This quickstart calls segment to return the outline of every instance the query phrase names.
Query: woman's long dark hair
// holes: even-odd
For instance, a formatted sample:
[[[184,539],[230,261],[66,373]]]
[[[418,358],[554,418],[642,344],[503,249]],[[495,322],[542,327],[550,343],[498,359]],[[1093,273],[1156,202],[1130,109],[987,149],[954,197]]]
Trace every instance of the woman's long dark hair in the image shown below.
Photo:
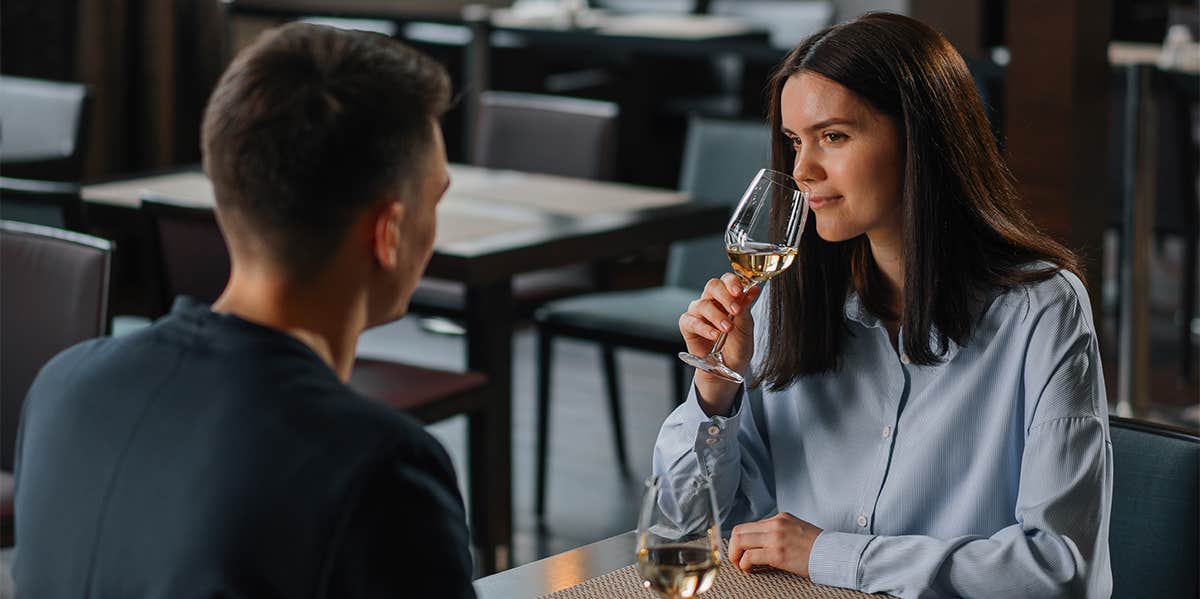
[[[971,335],[982,303],[990,289],[1006,289],[1048,278],[1059,268],[1080,274],[1074,253],[1038,230],[1019,207],[1014,181],[1000,154],[972,79],[962,58],[943,36],[923,23],[899,14],[869,13],[853,21],[828,27],[805,40],[785,58],[769,83],[773,169],[791,173],[795,156],[790,140],[783,135],[780,104],[783,85],[795,74],[808,71],[839,83],[895,122],[904,149],[902,194],[904,266],[903,314],[894,314],[865,235],[835,244],[819,238],[813,218],[808,221],[796,265],[772,281],[768,317],[770,352],[763,357],[756,380],[775,390],[784,389],[803,375],[837,370],[845,327],[844,306],[851,289],[857,292],[865,308],[879,316],[902,321],[903,351],[914,364],[939,364],[950,340],[964,346]],[[1042,259],[1054,266],[1030,269],[1028,264]]]

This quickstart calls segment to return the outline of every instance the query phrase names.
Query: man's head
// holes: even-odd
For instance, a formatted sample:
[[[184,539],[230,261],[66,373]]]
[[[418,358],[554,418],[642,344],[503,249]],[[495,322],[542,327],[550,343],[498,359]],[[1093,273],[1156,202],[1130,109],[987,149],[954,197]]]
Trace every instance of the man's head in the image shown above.
[[[264,266],[295,282],[307,281],[327,268],[351,236],[364,233],[371,252],[386,270],[389,260],[409,261],[408,270],[422,271],[433,239],[433,207],[446,185],[444,150],[437,122],[448,106],[450,90],[448,75],[439,64],[412,49],[384,36],[292,23],[266,33],[237,56],[221,78],[207,106],[201,133],[205,169],[215,188],[218,217],[237,270],[240,262]],[[400,239],[407,235],[429,239]],[[372,247],[376,242],[394,247]]]

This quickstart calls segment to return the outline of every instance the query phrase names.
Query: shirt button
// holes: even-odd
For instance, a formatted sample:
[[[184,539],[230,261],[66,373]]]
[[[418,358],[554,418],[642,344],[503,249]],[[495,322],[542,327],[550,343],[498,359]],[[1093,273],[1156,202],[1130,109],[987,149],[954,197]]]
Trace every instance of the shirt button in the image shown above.
[[[715,425],[711,425],[707,430],[708,434],[711,435],[718,435],[720,432],[720,428]]]
[[[714,445],[718,440],[715,438],[709,438],[707,439],[706,440],[706,444],[710,446]]]
[[[901,354],[900,359],[901,363],[906,365],[910,365],[910,360],[907,354]]]
[[[892,432],[892,427],[889,425],[883,428],[882,433],[882,437],[885,439],[890,437]]]
[[[861,527],[866,527],[868,522],[866,515],[860,514],[857,518],[857,524]]]

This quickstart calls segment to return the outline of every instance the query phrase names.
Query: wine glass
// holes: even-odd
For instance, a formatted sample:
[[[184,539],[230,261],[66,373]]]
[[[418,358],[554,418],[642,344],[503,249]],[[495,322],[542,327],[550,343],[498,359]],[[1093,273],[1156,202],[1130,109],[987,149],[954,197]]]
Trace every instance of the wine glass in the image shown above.
[[[636,568],[644,586],[665,599],[687,599],[707,591],[715,581],[720,561],[720,528],[714,492],[709,478],[702,475],[695,480],[696,488],[688,490],[688,497],[674,497],[672,501],[665,501],[660,476],[653,476],[646,480],[637,536]]]
[[[794,262],[809,211],[807,191],[800,191],[793,176],[769,169],[761,169],[753,179],[733,213],[726,230],[725,239],[726,250],[734,271],[742,282],[743,292],[781,273]],[[733,382],[743,383],[743,376],[724,365],[721,351],[728,333],[722,331],[707,356],[699,356],[686,352],[679,352],[678,357],[687,364]]]

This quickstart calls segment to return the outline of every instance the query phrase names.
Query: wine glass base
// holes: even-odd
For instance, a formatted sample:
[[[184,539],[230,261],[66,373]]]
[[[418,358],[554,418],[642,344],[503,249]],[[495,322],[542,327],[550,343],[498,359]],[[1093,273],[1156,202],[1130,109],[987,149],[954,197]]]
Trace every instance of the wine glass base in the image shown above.
[[[710,355],[702,357],[685,352],[679,352],[678,356],[683,362],[697,369],[702,370],[726,380],[740,384],[744,382],[743,376],[727,367],[722,361],[719,355]]]

